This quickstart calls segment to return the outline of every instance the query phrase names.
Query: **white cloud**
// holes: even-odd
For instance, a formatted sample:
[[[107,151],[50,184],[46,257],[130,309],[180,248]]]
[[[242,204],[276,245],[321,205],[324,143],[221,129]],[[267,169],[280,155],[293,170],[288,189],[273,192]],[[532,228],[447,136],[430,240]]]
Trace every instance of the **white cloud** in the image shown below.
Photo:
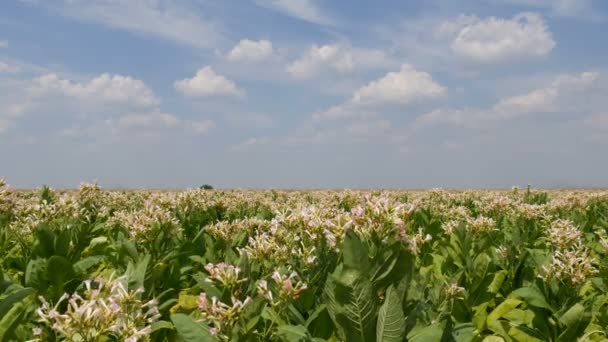
[[[407,105],[411,103],[442,97],[447,91],[447,89],[433,80],[431,75],[425,72],[416,70],[413,66],[404,63],[398,72],[390,72],[381,78],[373,81],[355,91],[351,98],[347,102],[330,108],[324,111],[313,113],[313,119],[317,121],[330,120],[336,120],[350,118],[367,118],[377,115],[376,109],[379,107],[394,105]]]
[[[234,62],[259,62],[267,60],[273,57],[274,53],[274,50],[271,42],[267,40],[251,41],[253,40],[244,39],[239,42],[227,55],[228,60]]]
[[[95,22],[110,27],[124,30],[135,33],[153,36],[191,46],[199,48],[206,48],[213,47],[215,43],[220,37],[219,30],[212,24],[203,20],[190,8],[180,7],[178,3],[183,5],[185,3],[167,0],[100,0],[96,1],[80,0],[63,0],[63,6],[54,6],[50,9],[59,11],[65,15],[79,20]]]
[[[121,129],[141,128],[162,127],[174,127],[178,125],[179,121],[174,115],[168,113],[164,113],[158,112],[159,113],[139,114],[129,114],[119,118],[117,121],[117,127]]]
[[[52,73],[36,78],[33,82],[31,90],[36,96],[51,95],[56,94],[93,103],[102,102],[132,104],[138,106],[152,106],[157,105],[161,102],[146,85],[143,81],[126,76],[118,75],[113,75],[106,73],[100,75],[87,82],[82,83],[60,78],[57,74]]]
[[[266,137],[255,137],[246,140],[240,143],[233,145],[228,149],[231,151],[236,152],[245,151],[250,149],[255,146],[258,146],[267,144],[271,142],[271,139]]]
[[[5,73],[16,73],[20,71],[21,69],[19,66],[5,63],[5,62],[0,61],[0,74]]]
[[[320,46],[314,45],[300,58],[287,66],[287,71],[295,78],[303,79],[313,77],[328,71],[332,71],[342,73],[348,73],[360,69],[370,69],[390,66],[392,64],[383,51],[371,49],[356,49],[345,45],[337,44],[329,44]]]
[[[3,104],[0,100],[0,133],[6,131],[14,122],[16,120],[23,115],[26,111],[26,105],[12,104]]]
[[[584,72],[576,75],[559,75],[548,85],[521,95],[512,96],[499,101],[488,109],[472,108],[459,109],[455,110],[449,109],[439,109],[425,114],[417,119],[417,124],[449,124],[476,127],[492,122],[508,120],[528,115],[547,113],[561,113],[584,109],[584,104],[587,92],[593,88],[600,76],[597,72]]]
[[[196,75],[193,78],[176,81],[174,84],[175,89],[185,95],[192,96],[241,96],[245,94],[244,90],[238,88],[236,84],[232,81],[223,76],[216,73],[211,66],[206,66],[198,71]]]
[[[7,48],[9,45],[8,41],[4,40],[0,40],[0,48]]]
[[[187,123],[188,127],[193,131],[198,134],[204,134],[206,133],[215,126],[214,122],[210,120],[201,120],[199,121],[191,121]]]
[[[170,130],[177,130],[201,135],[206,133],[215,126],[214,122],[210,120],[202,120],[196,121],[182,120],[172,114],[154,110],[147,113],[134,113],[114,118],[89,122],[84,125],[77,125],[63,129],[58,132],[59,136],[76,138],[99,139],[106,141],[118,141],[125,139],[136,137],[151,137],[156,138],[161,134]]]
[[[443,23],[438,26],[435,33],[441,36],[447,36],[451,34],[453,38],[451,44],[452,52],[464,59],[479,63],[502,63],[513,60],[537,58],[545,56],[550,53],[556,44],[542,16],[532,13],[521,13],[510,19],[492,17],[480,18],[468,16],[462,16],[452,22]]]
[[[316,4],[314,0],[255,0],[256,4],[263,7],[272,9],[283,13],[289,16],[305,21],[321,25],[333,25],[333,20],[326,15]]]
[[[550,10],[554,15],[569,17],[595,17],[594,8],[594,0],[502,0],[505,2]]]
[[[404,64],[399,72],[390,72],[380,79],[371,82],[354,93],[352,100],[353,103],[369,105],[398,104],[406,104],[415,101],[440,97],[445,94],[446,90],[445,88],[433,80],[431,75],[425,72],[417,71],[413,66]]]
[[[595,72],[584,72],[577,75],[560,75],[550,84],[546,87],[537,89],[526,94],[510,97],[499,102],[493,107],[494,111],[502,117],[508,118],[514,116],[530,113],[535,113],[556,112],[564,109],[564,97],[579,96],[583,92],[591,87],[599,79],[599,74]]]

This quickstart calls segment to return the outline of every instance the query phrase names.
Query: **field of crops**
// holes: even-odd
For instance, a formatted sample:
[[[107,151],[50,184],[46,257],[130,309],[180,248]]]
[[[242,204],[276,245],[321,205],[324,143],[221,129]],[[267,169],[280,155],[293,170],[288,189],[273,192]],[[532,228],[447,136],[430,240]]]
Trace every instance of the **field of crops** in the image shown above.
[[[78,191],[56,191],[46,188],[20,192],[0,183],[0,341],[452,341],[607,341],[608,333],[608,191],[547,191],[520,189],[502,191],[242,191],[197,190],[168,192],[150,191],[105,191],[92,184],[83,184]]]

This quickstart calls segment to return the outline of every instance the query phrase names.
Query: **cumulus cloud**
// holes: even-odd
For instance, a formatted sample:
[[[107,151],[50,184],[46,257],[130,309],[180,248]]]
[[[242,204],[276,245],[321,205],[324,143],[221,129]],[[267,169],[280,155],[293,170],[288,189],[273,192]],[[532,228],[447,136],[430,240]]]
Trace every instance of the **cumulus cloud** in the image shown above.
[[[543,57],[549,54],[556,44],[542,16],[532,13],[521,13],[510,19],[506,19],[494,17],[481,18],[473,17],[460,17],[455,22],[442,24],[438,28],[438,32],[442,34],[455,33],[450,47],[457,56],[477,63],[501,63],[518,59],[526,59]]]
[[[8,41],[4,40],[0,40],[0,48],[7,48],[9,44]]]
[[[437,98],[443,96],[448,91],[445,87],[434,81],[431,75],[423,71],[416,70],[412,65],[403,64],[398,72],[390,72],[378,79],[371,82],[355,91],[350,100],[342,104],[332,107],[327,110],[313,114],[313,119],[318,120],[331,120],[342,119],[350,117],[369,117],[376,115],[376,109],[383,106],[396,105],[407,105],[411,103]]]
[[[175,89],[184,95],[196,97],[219,96],[241,96],[245,94],[244,90],[238,88],[236,84],[232,81],[223,76],[216,73],[211,66],[206,66],[198,71],[194,77],[176,81],[174,84]]]
[[[289,16],[312,23],[322,25],[333,25],[333,20],[326,15],[317,5],[314,0],[255,0],[256,4],[259,6],[275,10]]]
[[[316,45],[311,46],[303,56],[287,66],[287,71],[295,78],[303,79],[313,77],[327,71],[331,71],[341,73],[347,73],[352,72],[358,69],[368,69],[389,66],[391,63],[383,51],[371,49],[356,49],[349,46],[338,44],[329,44],[320,46]]]
[[[34,80],[30,90],[35,96],[52,95],[61,95],[72,98],[92,102],[126,103],[138,106],[152,106],[157,105],[161,102],[146,85],[143,81],[126,76],[104,73],[86,82],[77,82],[70,80],[60,78],[57,74],[51,73],[39,77]]]
[[[445,88],[433,80],[431,75],[425,72],[416,70],[412,65],[405,64],[401,67],[400,71],[387,73],[384,77],[374,81],[356,91],[353,96],[352,102],[356,103],[373,105],[392,104],[407,104],[414,101],[440,97],[445,94],[446,90]]]
[[[585,98],[585,93],[591,89],[600,77],[599,73],[593,72],[585,72],[575,75],[559,75],[547,86],[536,89],[524,94],[509,97],[499,101],[489,108],[485,109],[475,108],[455,109],[439,109],[425,114],[417,119],[418,124],[450,124],[474,127],[483,125],[489,122],[509,120],[528,115],[547,113],[557,113],[575,110]]]
[[[255,41],[244,39],[239,42],[227,55],[228,60],[234,62],[261,62],[273,57],[274,51],[272,44],[269,40],[263,40]]]

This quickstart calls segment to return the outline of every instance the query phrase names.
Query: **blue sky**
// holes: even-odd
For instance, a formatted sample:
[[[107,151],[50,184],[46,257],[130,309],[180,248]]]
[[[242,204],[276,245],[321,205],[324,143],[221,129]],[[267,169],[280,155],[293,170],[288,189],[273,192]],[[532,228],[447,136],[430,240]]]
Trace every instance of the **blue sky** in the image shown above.
[[[541,187],[608,186],[608,40],[608,2],[600,0],[331,1],[323,0],[9,0],[0,2],[0,174],[14,187],[34,187],[45,183],[55,187],[75,187],[82,181],[96,181],[104,187],[190,188],[204,183],[233,188],[507,187],[530,184]]]

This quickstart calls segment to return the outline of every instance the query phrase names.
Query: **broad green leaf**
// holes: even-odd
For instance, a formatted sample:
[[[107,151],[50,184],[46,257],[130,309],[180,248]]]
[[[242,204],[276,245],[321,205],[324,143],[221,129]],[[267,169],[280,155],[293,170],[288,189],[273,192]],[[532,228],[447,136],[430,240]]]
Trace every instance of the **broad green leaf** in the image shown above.
[[[2,317],[7,314],[7,313],[13,306],[27,298],[29,296],[36,292],[31,288],[23,288],[7,296],[0,301],[0,317]]]
[[[546,309],[552,312],[553,310],[551,306],[547,302],[544,296],[541,291],[534,287],[525,287],[514,290],[511,295],[522,299],[529,305],[534,306],[540,308]]]
[[[61,295],[64,291],[64,285],[73,279],[75,275],[74,269],[72,265],[65,257],[55,255],[48,259],[47,266],[47,278],[51,284],[57,292],[55,294]]]
[[[476,327],[471,323],[463,323],[455,326],[452,331],[452,336],[455,342],[469,342],[474,340],[478,335]]]
[[[285,325],[288,323],[272,308],[267,306],[262,310],[261,317],[271,322],[276,325],[281,326],[281,325]]]
[[[207,327],[200,323],[198,323],[191,317],[187,315],[183,314],[172,314],[170,317],[177,332],[178,340],[182,342],[214,342],[219,340],[209,334]]]
[[[489,285],[488,290],[490,293],[494,293],[494,294],[498,293],[503,284],[505,279],[508,274],[508,271],[502,270],[500,271],[495,273],[494,276],[492,283]]]
[[[189,312],[197,308],[198,306],[198,296],[186,294],[184,293],[180,293],[178,299],[178,301],[177,308],[172,308],[171,312],[177,312],[179,309],[184,310]]]
[[[328,312],[326,304],[321,304],[310,316],[305,324],[313,337],[318,337],[328,339],[333,333],[334,329],[333,322]]]
[[[514,309],[522,303],[520,300],[512,298],[508,298],[495,308],[487,317],[488,325],[490,325],[490,322],[495,321],[503,317]]]
[[[331,301],[328,306],[331,314],[343,334],[345,339],[349,341],[358,342],[374,341],[376,336],[375,332],[376,322],[376,303],[371,282],[368,278],[353,270],[344,269],[333,282],[329,283],[334,285],[329,289],[333,296],[329,296]]]
[[[153,333],[160,330],[171,330],[175,327],[174,326],[171,322],[165,321],[156,321],[158,322],[154,322],[151,327]]]
[[[407,336],[407,342],[437,342],[441,341],[444,331],[445,326],[445,322],[440,323],[435,323],[428,326],[422,326],[414,328]]]
[[[495,336],[494,335],[490,336],[486,336],[482,341],[483,342],[505,342],[505,339],[499,336]]]
[[[29,261],[26,268],[25,277],[25,285],[35,288],[42,291],[42,290],[46,289],[48,280],[47,279],[47,259],[34,259]]]
[[[92,256],[84,258],[76,262],[73,266],[74,270],[77,274],[81,274],[84,275],[90,268],[99,264],[104,260],[104,256],[100,255],[95,255],[97,256]]]
[[[277,335],[280,336],[283,341],[290,342],[308,342],[312,341],[312,338],[306,327],[299,325],[282,325],[277,328]]]
[[[495,333],[501,335],[504,339],[509,339],[508,332],[505,328],[505,322],[500,320],[502,318],[513,310],[523,302],[519,300],[512,298],[508,298],[499,305],[488,315],[486,323],[487,323],[487,328]]]
[[[10,336],[19,324],[25,314],[27,305],[23,301],[15,304],[9,309],[7,313],[0,317],[0,342],[8,342]]]
[[[581,303],[576,303],[558,319],[561,326],[566,327],[559,336],[557,340],[559,342],[575,341],[576,340],[583,335],[585,330],[591,321],[591,313],[586,311],[585,307]]]
[[[128,288],[134,290],[140,288],[144,288],[144,284],[147,270],[150,259],[150,255],[145,255],[136,262],[138,263],[129,262],[126,272],[128,283]]]
[[[361,274],[367,274],[370,268],[370,264],[367,247],[353,230],[348,230],[345,236],[342,249],[344,266],[347,268],[358,270]]]
[[[405,316],[402,309],[402,302],[393,286],[390,286],[386,292],[386,298],[379,310],[376,331],[376,341],[381,342],[402,342],[405,334]]]

